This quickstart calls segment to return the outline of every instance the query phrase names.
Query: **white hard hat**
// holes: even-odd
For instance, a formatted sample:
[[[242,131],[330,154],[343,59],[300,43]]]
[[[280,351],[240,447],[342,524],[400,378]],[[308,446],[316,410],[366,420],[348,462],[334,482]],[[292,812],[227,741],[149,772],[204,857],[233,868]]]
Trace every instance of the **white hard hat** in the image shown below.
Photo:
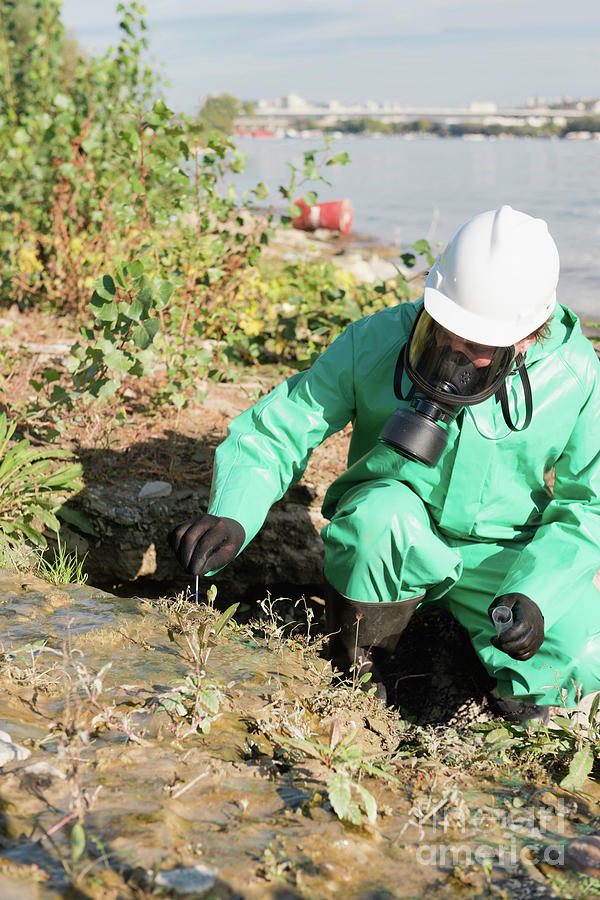
[[[424,294],[424,308],[444,328],[470,341],[493,346],[509,346],[525,338],[545,322],[554,309],[559,271],[559,255],[545,221],[515,210],[506,205],[498,209],[485,212],[472,218],[461,227],[437,260],[427,279]]]

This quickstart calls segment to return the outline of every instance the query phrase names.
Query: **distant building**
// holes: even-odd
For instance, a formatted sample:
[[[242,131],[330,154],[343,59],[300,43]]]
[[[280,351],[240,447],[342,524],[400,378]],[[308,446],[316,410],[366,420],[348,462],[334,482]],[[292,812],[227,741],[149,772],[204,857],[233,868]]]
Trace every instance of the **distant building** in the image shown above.
[[[479,115],[491,115],[497,112],[497,104],[492,102],[472,101],[469,106],[469,112]]]

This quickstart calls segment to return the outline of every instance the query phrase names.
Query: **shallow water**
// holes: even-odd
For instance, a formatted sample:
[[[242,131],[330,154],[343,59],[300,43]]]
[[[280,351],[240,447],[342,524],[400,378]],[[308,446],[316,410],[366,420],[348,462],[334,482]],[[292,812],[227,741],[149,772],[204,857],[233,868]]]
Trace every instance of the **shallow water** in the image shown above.
[[[180,618],[186,614],[188,625],[198,614],[191,606],[179,606],[180,621],[165,603],[119,599],[87,587],[52,588],[37,579],[0,572],[0,614],[4,657],[0,673],[0,728],[32,752],[28,760],[11,762],[0,770],[0,897],[21,899],[78,896],[108,899],[150,896],[173,870],[201,867],[193,897],[260,899],[264,898],[417,898],[486,896],[490,889],[482,859],[494,854],[493,880],[512,898],[553,896],[548,886],[531,880],[532,868],[543,883],[540,847],[558,847],[567,837],[592,828],[600,809],[591,795],[577,806],[559,789],[508,781],[480,780],[432,761],[394,756],[406,725],[363,695],[334,696],[325,663],[300,643],[281,645],[275,626],[261,639],[242,628],[224,631],[210,651],[203,681],[221,690],[219,713],[208,734],[190,734],[190,718],[161,709],[158,702],[190,669]],[[328,802],[327,783],[332,775],[325,753],[315,751],[317,740],[326,744],[333,725],[343,736],[354,732],[353,745],[366,761],[387,756],[394,781],[364,776],[361,783],[376,799],[379,811],[373,823],[357,827],[339,821]],[[86,853],[73,862],[69,837],[78,816],[85,829]],[[36,653],[18,648],[44,638],[48,648]],[[537,868],[522,855],[526,846],[537,848]],[[47,764],[42,772],[29,769],[39,762]]]

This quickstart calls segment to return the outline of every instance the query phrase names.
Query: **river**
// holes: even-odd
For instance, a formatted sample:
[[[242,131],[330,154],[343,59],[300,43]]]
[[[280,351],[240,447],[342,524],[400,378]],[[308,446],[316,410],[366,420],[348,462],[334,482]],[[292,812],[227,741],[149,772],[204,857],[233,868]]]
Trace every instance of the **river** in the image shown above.
[[[320,201],[349,197],[354,205],[354,230],[406,250],[417,239],[427,236],[434,244],[445,243],[465,220],[477,213],[506,203],[546,220],[557,243],[561,259],[559,299],[585,317],[600,320],[600,216],[598,182],[600,171],[600,142],[517,138],[497,140],[475,140],[384,137],[343,136],[332,143],[332,152],[348,151],[351,164],[323,169],[333,186],[322,185],[318,191]],[[236,142],[249,155],[245,174],[235,181],[239,189],[246,189],[263,180],[275,194],[279,184],[289,181],[289,162],[301,167],[304,151],[319,146],[319,139],[258,139],[239,137]],[[311,188],[306,184],[298,193]]]

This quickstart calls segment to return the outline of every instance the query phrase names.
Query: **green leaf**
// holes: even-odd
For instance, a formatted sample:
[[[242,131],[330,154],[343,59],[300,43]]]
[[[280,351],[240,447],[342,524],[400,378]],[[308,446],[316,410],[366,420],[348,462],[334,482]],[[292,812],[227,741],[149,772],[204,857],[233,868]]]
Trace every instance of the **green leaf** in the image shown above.
[[[377,802],[371,793],[363,786],[359,784],[353,784],[359,794],[363,803],[367,817],[368,822],[371,824],[375,824],[377,816]]]
[[[309,180],[319,180],[320,177],[318,168],[314,161],[309,160],[305,162],[303,169],[305,178]]]
[[[325,162],[327,166],[338,165],[344,165],[348,164],[351,160],[349,155],[345,150],[335,155]]]
[[[52,531],[58,533],[60,529],[60,523],[54,514],[43,508],[32,504],[29,511],[47,527]]]
[[[227,623],[235,614],[239,606],[239,602],[231,605],[219,618],[216,623],[214,627],[214,632],[215,636],[219,635]]]
[[[216,715],[219,711],[220,697],[218,692],[214,688],[206,687],[200,691],[199,698],[205,708],[210,712]]]
[[[73,526],[83,533],[97,537],[99,533],[93,522],[84,514],[80,511],[63,505],[56,513],[57,517],[68,524]]]
[[[56,108],[64,110],[68,109],[71,105],[71,100],[69,96],[65,94],[61,93],[57,93],[53,99],[53,103]]]
[[[16,521],[15,526],[16,526],[15,530],[19,531],[35,546],[45,548],[47,544],[46,540],[39,530],[35,529],[21,519]]]
[[[133,321],[139,321],[146,312],[146,307],[136,298],[129,303],[125,302],[119,303],[119,312],[127,318]]]
[[[175,289],[175,285],[163,279],[157,281],[157,289],[156,294],[157,302],[155,302],[156,309],[163,310],[167,305]]]
[[[133,362],[120,349],[116,349],[104,356],[104,361],[109,370],[120,372],[124,374],[130,371]]]
[[[362,817],[358,806],[351,796],[351,786],[352,782],[348,776],[342,773],[337,773],[327,784],[328,795],[332,808],[339,819],[344,820],[356,825],[362,825]]]
[[[94,295],[90,304],[95,310],[94,314],[99,321],[105,323],[113,323],[117,321],[119,313],[117,304],[114,301],[110,302],[104,302],[100,300],[96,301],[95,299],[96,295]]]
[[[140,277],[144,272],[144,265],[139,259],[135,259],[128,263],[126,267],[125,266],[127,275],[133,278]]]
[[[147,349],[152,343],[160,327],[160,321],[156,318],[150,318],[145,320],[133,329],[132,334],[133,340],[136,347],[141,350]]]
[[[591,744],[587,744],[576,752],[570,764],[568,774],[560,783],[560,787],[569,791],[575,791],[580,790],[592,769],[594,761],[594,753]]]
[[[15,657],[28,658],[33,654],[43,650],[47,643],[48,639],[39,639],[35,641],[21,645],[17,648],[6,651],[7,656]]]
[[[99,382],[99,388],[98,386],[93,395],[101,399],[106,400],[113,396],[117,389],[117,385],[112,379],[105,379]]]
[[[497,727],[487,733],[485,739],[486,743],[494,743],[498,741],[503,740],[510,737],[510,733],[508,729],[504,727]]]
[[[209,283],[213,284],[221,280],[224,275],[223,269],[216,267],[209,267],[207,270],[207,274]]]
[[[430,245],[428,241],[424,239],[416,241],[413,245],[413,249],[417,255],[423,255],[426,257],[427,261],[430,266],[434,264],[435,259],[431,251]]]
[[[265,182],[259,182],[252,191],[258,201],[265,199],[269,195],[270,191],[268,187]]]
[[[566,717],[562,716],[553,716],[552,719],[553,724],[557,725],[562,731],[571,737],[577,738],[577,734],[570,719]]]
[[[116,287],[113,279],[108,273],[98,278],[94,285],[94,291],[103,299],[110,302],[114,297],[116,293]]]
[[[167,107],[162,98],[159,98],[154,104],[152,111],[155,115],[162,119],[168,119],[172,118],[174,114],[172,110]]]

